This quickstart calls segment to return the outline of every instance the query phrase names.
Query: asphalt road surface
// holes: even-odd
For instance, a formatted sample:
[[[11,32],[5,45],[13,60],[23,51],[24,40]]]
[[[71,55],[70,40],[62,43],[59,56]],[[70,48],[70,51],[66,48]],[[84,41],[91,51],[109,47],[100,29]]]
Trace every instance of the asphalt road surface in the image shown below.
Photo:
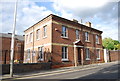
[[[56,73],[54,75],[54,73],[50,75],[50,74],[42,76],[41,75],[35,76],[26,77],[22,79],[16,79],[11,81],[24,81],[31,80],[36,81],[34,80],[43,81],[49,81],[47,80],[56,81],[67,81],[65,80],[70,79],[70,81],[74,80],[85,79],[98,79],[96,80],[103,79],[109,79],[108,81],[111,79],[116,79],[120,78],[120,74],[118,70],[119,70],[119,66],[120,66],[119,64],[113,64],[109,65],[102,65],[98,67],[94,67],[81,70],[79,69],[66,72]]]

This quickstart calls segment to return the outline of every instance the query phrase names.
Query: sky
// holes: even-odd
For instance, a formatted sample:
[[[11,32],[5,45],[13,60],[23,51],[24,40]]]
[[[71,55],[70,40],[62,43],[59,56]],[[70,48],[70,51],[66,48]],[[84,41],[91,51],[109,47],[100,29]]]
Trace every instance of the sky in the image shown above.
[[[109,37],[115,40],[118,40],[118,5],[118,1],[114,0],[114,2],[110,0],[33,0],[35,1],[29,0],[18,0],[17,10],[16,27],[16,34],[23,35],[24,35],[24,30],[28,28],[42,19],[50,14],[54,14],[67,19],[71,20],[75,19],[79,21],[82,19],[83,23],[90,21],[92,23],[92,27],[99,30],[103,31],[102,37],[103,39],[107,37]],[[14,11],[15,1],[5,0],[4,0],[0,2],[0,21],[1,33],[11,33],[13,30]]]

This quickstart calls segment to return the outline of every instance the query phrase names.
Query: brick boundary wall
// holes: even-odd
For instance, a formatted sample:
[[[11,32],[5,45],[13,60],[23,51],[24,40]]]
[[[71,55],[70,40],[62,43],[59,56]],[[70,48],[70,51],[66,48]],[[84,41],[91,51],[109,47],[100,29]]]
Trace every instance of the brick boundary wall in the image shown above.
[[[109,52],[109,60],[110,62],[115,61],[120,61],[120,50],[112,50],[110,51]]]
[[[47,70],[51,69],[51,63],[50,62],[48,63],[28,63],[18,64],[14,64],[14,68],[13,71],[15,73],[21,73],[28,72],[36,71],[40,70],[38,71],[43,70]],[[1,65],[0,65],[2,68],[2,74],[9,74],[10,72],[10,64],[3,64]]]

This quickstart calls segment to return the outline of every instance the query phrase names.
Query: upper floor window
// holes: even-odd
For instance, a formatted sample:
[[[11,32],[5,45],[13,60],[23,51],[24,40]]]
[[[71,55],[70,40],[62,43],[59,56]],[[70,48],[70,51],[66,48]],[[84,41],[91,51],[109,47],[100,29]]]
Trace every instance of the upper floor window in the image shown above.
[[[62,26],[62,37],[68,37],[68,35],[67,30],[68,32],[67,27],[63,26]]]
[[[96,55],[98,60],[100,59],[100,50],[98,48],[96,51]]]
[[[96,43],[99,44],[99,38],[97,34],[96,37]]]
[[[87,32],[85,32],[85,41],[89,41],[89,33]]]
[[[40,39],[40,30],[39,28],[36,32],[36,38],[37,40]]]
[[[26,35],[26,43],[28,43],[28,35]]]
[[[85,49],[86,55],[86,60],[90,60],[90,53],[89,48],[87,48]]]
[[[29,42],[32,42],[33,34],[34,33],[30,33]]]
[[[44,47],[39,47],[38,50],[38,55],[39,55],[38,59],[39,61],[43,60],[44,55],[43,48]]]
[[[80,39],[80,34],[78,28],[76,31],[76,39]]]
[[[47,26],[44,26],[43,29],[44,29],[43,32],[43,37],[47,37]]]
[[[68,60],[67,48],[68,47],[64,46],[62,48],[62,58],[63,62],[64,60]]]

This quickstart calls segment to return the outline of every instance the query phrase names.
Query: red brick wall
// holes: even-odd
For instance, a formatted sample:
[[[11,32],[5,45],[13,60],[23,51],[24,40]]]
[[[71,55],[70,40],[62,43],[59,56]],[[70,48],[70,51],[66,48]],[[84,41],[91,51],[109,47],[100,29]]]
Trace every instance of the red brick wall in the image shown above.
[[[0,52],[1,59],[0,57],[0,64],[9,64],[10,62],[10,50],[11,42],[11,38],[2,37],[4,38],[0,38],[1,41],[2,39],[2,48],[0,50],[1,54]],[[14,51],[15,51],[14,56],[14,60],[20,60],[22,62],[23,61],[24,53],[24,41],[20,41],[16,39],[15,38],[15,42],[14,46],[15,44]],[[19,44],[19,45],[18,46],[18,44]]]
[[[109,58],[110,62],[115,61],[116,61],[120,60],[120,51],[116,50],[118,51],[109,51]]]
[[[82,25],[80,26],[74,24],[68,23],[70,22],[63,21],[60,19],[54,19],[52,20],[58,22],[56,23],[52,23],[52,43],[66,44],[71,45],[75,45],[72,43],[76,41],[76,35],[75,30],[77,29],[68,27],[68,38],[62,38],[61,35],[62,29],[62,25],[65,25],[67,27],[68,25],[74,27],[81,29],[80,34],[80,39],[84,45],[84,47],[91,47],[90,50],[90,52],[91,60],[86,60],[86,55],[85,50],[83,50],[84,54],[83,57],[84,55],[84,64],[96,63],[100,62],[104,62],[104,61],[103,57],[104,58],[103,54],[102,43],[102,37],[100,32],[87,28],[86,27]],[[57,61],[58,59],[58,62],[62,62],[61,59],[61,50],[62,46],[53,46],[52,51],[53,49],[53,58],[57,59],[55,60]],[[72,64],[73,62],[74,64],[74,47],[69,47],[68,45],[68,49],[69,53],[68,54],[70,55],[69,58]],[[101,59],[99,60],[96,59],[96,48],[99,48],[100,50],[100,55]],[[85,42],[85,31],[83,30],[89,31],[89,41],[91,42]],[[96,44],[96,35],[99,35],[99,44]],[[95,34],[92,33],[97,33]]]

